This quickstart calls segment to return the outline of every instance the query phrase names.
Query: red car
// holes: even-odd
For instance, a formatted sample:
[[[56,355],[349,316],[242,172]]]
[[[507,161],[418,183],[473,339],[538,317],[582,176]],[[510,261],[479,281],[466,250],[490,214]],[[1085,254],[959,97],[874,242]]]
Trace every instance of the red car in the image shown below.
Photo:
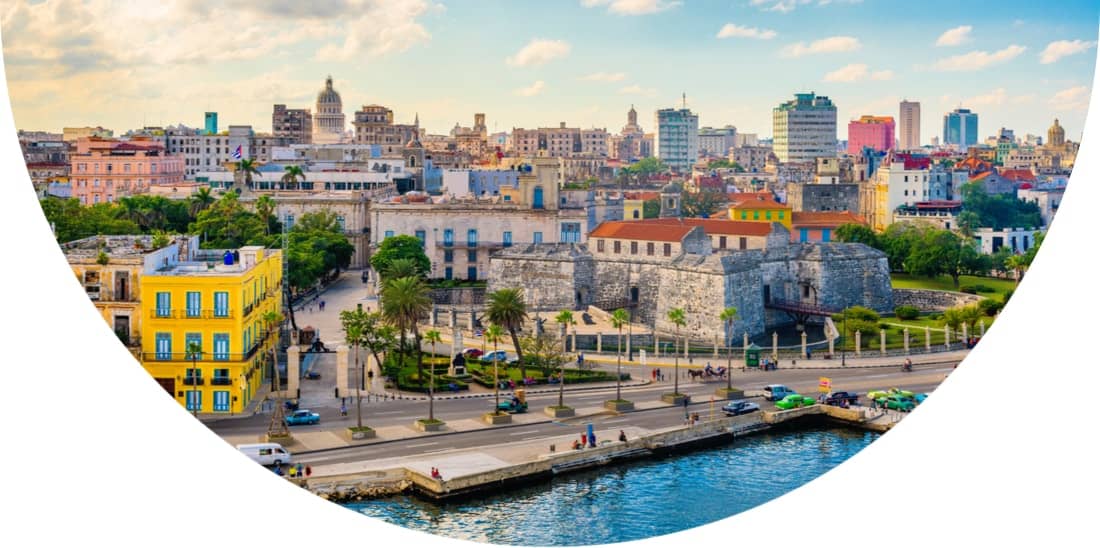
[[[474,359],[478,358],[484,354],[480,349],[474,348],[467,348],[462,351],[463,356],[469,359]]]

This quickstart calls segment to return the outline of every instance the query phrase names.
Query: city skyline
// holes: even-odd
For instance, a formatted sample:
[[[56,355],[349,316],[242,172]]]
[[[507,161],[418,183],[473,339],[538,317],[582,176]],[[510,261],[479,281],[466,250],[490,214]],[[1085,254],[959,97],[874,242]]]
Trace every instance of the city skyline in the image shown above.
[[[739,132],[771,136],[771,109],[801,92],[828,96],[838,107],[838,139],[846,139],[847,122],[866,114],[897,117],[901,100],[920,101],[923,143],[939,136],[943,115],[961,106],[980,115],[979,141],[1007,126],[1020,135],[1042,135],[1055,117],[1060,119],[1069,139],[1079,140],[1095,57],[1095,9],[1085,1],[1065,2],[1056,13],[1024,2],[1002,2],[996,14],[977,6],[935,2],[917,12],[889,6],[906,24],[881,25],[886,3],[871,0],[834,2],[752,0],[730,3],[585,0],[554,5],[495,3],[456,5],[413,0],[403,2],[333,1],[315,7],[273,6],[239,0],[224,8],[179,1],[139,16],[136,5],[106,1],[88,2],[15,2],[1,15],[5,60],[15,120],[22,129],[58,131],[67,126],[100,125],[120,132],[145,126],[187,125],[201,128],[204,111],[218,111],[221,125],[240,124],[268,132],[273,104],[312,109],[326,76],[332,73],[348,118],[364,104],[382,104],[394,110],[396,123],[411,123],[415,115],[430,133],[446,133],[457,123],[468,127],[475,112],[486,112],[489,131],[510,131],[512,127],[604,127],[617,134],[633,104],[647,133],[657,109],[679,107],[683,92],[701,127],[735,125]],[[687,79],[653,67],[682,67]],[[745,76],[769,72],[746,87]]]

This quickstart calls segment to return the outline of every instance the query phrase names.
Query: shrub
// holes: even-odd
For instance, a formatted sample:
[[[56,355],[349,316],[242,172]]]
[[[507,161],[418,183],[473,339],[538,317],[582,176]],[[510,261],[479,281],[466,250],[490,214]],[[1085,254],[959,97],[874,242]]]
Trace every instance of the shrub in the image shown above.
[[[1004,292],[1003,297],[1003,302],[1007,303],[1014,293],[1014,289],[1009,289]]]
[[[941,313],[933,313],[928,316],[930,320],[939,320],[943,318],[943,314]]]
[[[977,288],[972,285],[964,285],[960,287],[959,291],[963,293],[972,294],[977,294]]]
[[[913,320],[919,317],[920,311],[917,307],[906,305],[895,307],[895,314],[897,318],[904,320]]]
[[[979,302],[978,306],[986,316],[990,316],[991,317],[996,315],[1005,304],[995,299],[986,298]]]

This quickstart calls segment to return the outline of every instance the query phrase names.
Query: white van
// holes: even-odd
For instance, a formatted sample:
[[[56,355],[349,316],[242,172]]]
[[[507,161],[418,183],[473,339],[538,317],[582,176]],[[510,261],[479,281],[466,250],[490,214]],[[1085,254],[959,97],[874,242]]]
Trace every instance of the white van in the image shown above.
[[[275,443],[258,443],[256,444],[245,444],[237,445],[236,448],[256,462],[265,466],[288,464],[292,463],[292,455],[279,444]]]

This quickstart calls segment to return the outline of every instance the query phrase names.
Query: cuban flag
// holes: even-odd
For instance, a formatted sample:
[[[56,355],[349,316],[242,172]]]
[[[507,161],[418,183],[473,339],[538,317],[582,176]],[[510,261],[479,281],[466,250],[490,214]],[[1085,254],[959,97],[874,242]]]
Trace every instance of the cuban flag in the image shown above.
[[[242,158],[242,145],[238,145],[233,153],[233,158],[237,160],[243,159]]]

